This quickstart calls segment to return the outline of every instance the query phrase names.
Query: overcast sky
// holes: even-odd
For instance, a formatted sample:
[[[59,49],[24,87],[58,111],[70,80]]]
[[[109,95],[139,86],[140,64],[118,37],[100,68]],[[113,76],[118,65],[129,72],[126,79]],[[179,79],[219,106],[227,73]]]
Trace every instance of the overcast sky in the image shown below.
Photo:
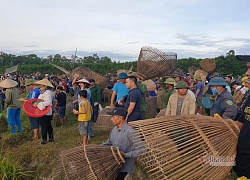
[[[231,49],[235,50],[237,54],[250,54],[250,0],[134,0],[24,0],[0,0],[0,51],[17,55],[34,53],[41,57],[46,57],[51,54],[53,55],[58,53],[69,57],[74,54],[76,46],[78,50],[77,55],[81,57],[91,55],[96,52],[99,56],[106,56],[110,57],[114,60],[129,61],[137,60],[141,46],[151,46],[159,49],[165,52],[173,52],[177,53],[178,58],[186,58],[190,57],[199,58],[213,57],[224,55]]]

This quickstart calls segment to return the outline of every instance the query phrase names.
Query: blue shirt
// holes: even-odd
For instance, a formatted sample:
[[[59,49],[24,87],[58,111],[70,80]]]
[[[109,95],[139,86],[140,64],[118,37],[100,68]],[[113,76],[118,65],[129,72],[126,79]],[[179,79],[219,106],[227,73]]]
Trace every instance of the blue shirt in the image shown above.
[[[104,143],[102,145],[118,147],[120,151],[125,153],[125,163],[122,167],[121,171],[119,172],[126,172],[130,174],[132,174],[132,172],[135,162],[137,156],[141,154],[139,153],[143,153],[143,151],[141,149],[145,147],[142,144],[142,143],[138,137],[135,137],[136,133],[132,127],[130,127],[126,122],[120,130],[119,130],[117,126],[115,126],[111,132],[108,140]],[[138,142],[139,140],[139,144]]]
[[[149,96],[156,96],[158,95],[154,92],[156,91],[148,91]],[[158,88],[155,80],[152,82],[154,82],[156,86],[156,90],[158,90]]]
[[[28,99],[31,99],[38,98],[38,97],[40,94],[40,89],[38,88],[36,88],[32,90],[29,94]]]
[[[195,87],[194,94],[196,94],[196,91],[199,89],[200,90],[198,94],[198,98],[199,97],[203,96],[204,85],[205,86],[203,82],[201,81],[199,81],[196,85]]]
[[[88,91],[87,92],[87,98],[86,98],[90,103],[93,107],[93,105],[91,97],[91,92],[89,88],[88,88],[84,90]],[[79,106],[82,101],[82,99],[80,97],[79,93],[81,90],[82,89],[78,88],[76,96],[78,101]]]
[[[129,90],[123,83],[119,82],[117,82],[113,88],[112,90],[116,92],[117,96],[116,101],[117,102],[125,96],[128,95],[129,91]]]

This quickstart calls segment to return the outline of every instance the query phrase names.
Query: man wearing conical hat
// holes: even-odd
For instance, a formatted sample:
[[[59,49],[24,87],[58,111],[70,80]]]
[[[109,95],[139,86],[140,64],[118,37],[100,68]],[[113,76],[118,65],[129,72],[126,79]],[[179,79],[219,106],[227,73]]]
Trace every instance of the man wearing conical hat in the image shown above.
[[[17,82],[7,78],[7,79],[1,82],[0,85],[2,88],[6,88],[6,99],[5,99],[7,110],[8,119],[8,123],[11,128],[11,133],[14,134],[17,132],[21,132],[22,130],[22,128],[20,118],[21,108],[20,110],[21,104],[17,99],[19,99],[19,93],[16,87],[18,84]],[[17,130],[16,128],[17,126]]]

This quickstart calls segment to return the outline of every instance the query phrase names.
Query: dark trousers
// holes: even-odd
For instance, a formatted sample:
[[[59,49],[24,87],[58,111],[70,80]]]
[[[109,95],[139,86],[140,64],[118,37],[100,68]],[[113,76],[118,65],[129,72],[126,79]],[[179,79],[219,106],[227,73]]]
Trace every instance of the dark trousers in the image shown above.
[[[117,180],[124,180],[125,176],[126,178],[127,172],[120,172],[116,179]]]
[[[97,120],[99,113],[99,105],[95,105],[97,106],[93,106],[93,111],[92,118],[92,122],[94,122],[94,124]]]
[[[122,107],[123,109],[123,105],[119,105],[116,101],[115,107]]]
[[[44,116],[40,118],[39,119],[40,127],[41,125],[42,137],[43,141],[47,141],[47,135],[48,133],[49,139],[53,139],[53,128],[51,124],[52,115],[50,116],[44,115],[46,116]]]

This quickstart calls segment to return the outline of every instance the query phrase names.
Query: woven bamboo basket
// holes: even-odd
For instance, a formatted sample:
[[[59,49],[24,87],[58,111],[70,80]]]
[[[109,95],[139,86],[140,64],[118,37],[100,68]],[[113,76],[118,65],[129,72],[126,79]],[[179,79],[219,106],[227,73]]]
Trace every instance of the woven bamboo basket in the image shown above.
[[[174,76],[184,76],[185,75],[184,71],[180,68],[178,68],[173,72]]]
[[[114,124],[113,126],[111,119],[112,116],[107,114],[107,112],[111,112],[114,108],[114,107],[107,106],[101,110],[99,114],[97,119],[96,123],[93,124],[93,129],[98,130],[105,130],[110,131],[114,128]]]
[[[124,69],[121,69],[117,70],[117,76],[122,72],[128,73],[126,72],[129,71]]]
[[[207,72],[213,72],[216,67],[216,63],[215,59],[210,59],[206,58],[208,59],[204,59],[199,62],[200,65],[203,70]]]
[[[200,69],[200,68],[195,66],[191,66],[188,68],[188,72],[191,76],[192,78],[195,73],[195,71]]]
[[[160,111],[156,116],[156,118],[161,117],[165,117],[166,108],[165,108],[161,110]]]
[[[204,82],[206,81],[206,77],[208,73],[206,71],[202,70],[196,70],[194,76],[200,75],[202,79],[203,83]]]
[[[117,75],[118,77],[121,72],[125,72],[126,74],[130,74],[132,72],[133,66],[133,65],[129,68],[131,69],[125,70],[126,69],[121,69],[117,70]]]
[[[146,149],[138,158],[139,163],[146,171],[150,179],[187,179],[202,180],[206,179],[211,180],[217,179],[219,180],[225,178],[228,174],[233,164],[236,153],[236,148],[239,129],[235,122],[229,119],[220,119],[212,117],[199,115],[181,115],[177,116],[169,116],[131,122],[129,124],[136,132],[143,142]],[[221,162],[218,161],[222,158]]]
[[[172,74],[176,68],[176,63],[177,56],[175,53],[169,54],[165,53],[158,49],[151,47],[142,47],[138,58],[137,67],[137,73],[145,79],[145,80],[159,76],[164,76]]]
[[[156,96],[150,96],[146,98],[146,117],[147,119],[152,118],[154,118],[156,116],[157,112],[157,108],[156,103],[157,99]]]
[[[59,170],[64,171],[64,179],[71,180],[80,180],[84,179],[88,180],[92,179],[105,180],[109,179],[110,180],[115,180],[118,175],[121,168],[125,161],[117,147],[97,145],[87,145],[85,146],[81,146],[66,150],[60,153],[59,157],[61,164]]]
[[[78,74],[81,76],[79,77],[84,77],[88,80],[89,79],[95,79],[96,84],[100,86],[102,90],[103,89],[108,86],[108,80],[106,78],[91,70],[88,67],[80,66],[76,68],[75,68],[70,75],[70,78],[73,79],[74,77],[74,75]]]
[[[143,84],[147,86],[147,91],[154,91],[156,89],[156,85],[151,79],[147,79],[149,80],[142,81],[142,85]]]
[[[111,89],[105,88],[104,89],[102,92],[102,98],[105,103],[106,101],[109,102],[111,101],[112,92],[113,92]]]

